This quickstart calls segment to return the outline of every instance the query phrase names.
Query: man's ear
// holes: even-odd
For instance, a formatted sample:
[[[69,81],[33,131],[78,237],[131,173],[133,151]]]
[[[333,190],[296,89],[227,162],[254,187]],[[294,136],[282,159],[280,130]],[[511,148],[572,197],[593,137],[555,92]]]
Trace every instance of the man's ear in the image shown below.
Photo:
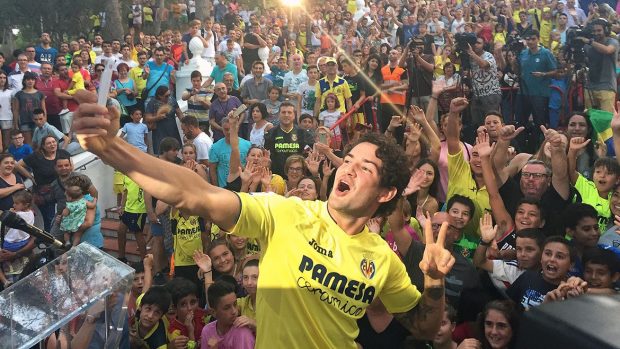
[[[398,191],[396,187],[391,187],[389,188],[385,188],[380,190],[379,194],[377,200],[378,198],[379,203],[383,203],[388,202],[394,198],[397,195]]]

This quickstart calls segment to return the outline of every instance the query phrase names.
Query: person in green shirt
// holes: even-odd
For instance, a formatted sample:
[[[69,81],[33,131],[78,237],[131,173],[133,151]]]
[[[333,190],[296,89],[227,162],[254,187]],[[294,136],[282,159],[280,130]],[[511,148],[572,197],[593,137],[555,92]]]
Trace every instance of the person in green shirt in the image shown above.
[[[620,165],[614,158],[605,157],[597,159],[594,163],[591,181],[577,171],[577,158],[591,140],[583,137],[573,137],[570,141],[568,156],[568,170],[570,178],[572,184],[582,197],[582,202],[590,205],[595,208],[598,214],[599,231],[605,231],[609,220],[611,216],[610,205],[610,200],[614,187],[619,183],[620,169]]]
[[[123,179],[123,185],[124,189],[122,197],[121,225],[119,228],[118,233],[119,260],[123,260],[125,257],[126,231],[135,235],[138,251],[143,259],[146,255],[146,240],[143,232],[147,215],[147,210],[144,197],[144,191],[132,180],[126,176]]]

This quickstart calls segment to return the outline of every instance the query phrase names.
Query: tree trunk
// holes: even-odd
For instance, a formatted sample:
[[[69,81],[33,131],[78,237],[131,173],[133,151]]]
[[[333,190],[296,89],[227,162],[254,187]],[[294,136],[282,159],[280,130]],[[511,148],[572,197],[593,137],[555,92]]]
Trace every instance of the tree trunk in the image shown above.
[[[117,39],[122,41],[123,37],[124,29],[122,24],[120,4],[119,5],[119,0],[105,0],[106,24],[103,30],[105,37],[112,39]]]
[[[164,0],[159,0],[158,3],[158,7],[156,12],[157,13],[153,14],[157,16],[154,18],[154,30],[153,30],[156,35],[160,35],[159,34],[161,30],[161,12],[165,7],[165,5]]]
[[[210,7],[211,1],[205,0],[196,0],[196,17],[202,21],[204,22],[205,19],[209,18],[210,14]]]

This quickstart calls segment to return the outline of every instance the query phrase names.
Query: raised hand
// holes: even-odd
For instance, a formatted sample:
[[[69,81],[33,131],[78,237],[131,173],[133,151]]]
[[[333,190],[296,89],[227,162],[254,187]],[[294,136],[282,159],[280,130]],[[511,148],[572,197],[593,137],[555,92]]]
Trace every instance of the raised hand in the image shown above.
[[[143,262],[144,269],[152,270],[153,266],[153,254],[148,254],[144,257]]]
[[[421,125],[417,123],[413,123],[409,129],[409,131],[406,135],[409,140],[414,141],[418,141],[420,138],[422,134],[422,129]]]
[[[564,149],[562,142],[562,135],[557,131],[553,129],[548,129],[543,125],[541,125],[540,128],[545,137],[545,138],[550,144],[552,148],[560,149]]]
[[[410,107],[407,115],[408,119],[416,122],[419,124],[425,123],[426,119],[425,114],[423,110],[419,107],[415,105],[411,105]]]
[[[262,167],[260,173],[261,171],[261,175],[260,180],[263,190],[264,190],[270,186],[272,178],[272,174],[271,170],[266,167]]]
[[[446,83],[445,80],[436,80],[432,82],[432,96],[437,97],[444,91],[446,87]]]
[[[396,128],[400,127],[403,123],[405,121],[404,118],[398,115],[393,115],[388,126],[388,130],[393,130]]]
[[[320,164],[320,160],[318,152],[315,147],[314,150],[310,152],[310,153],[306,160],[305,160],[308,170],[313,176],[317,176],[318,174]]]
[[[437,241],[435,243],[431,223],[431,217],[427,215],[427,219],[424,228],[424,233],[426,244],[423,256],[419,266],[424,275],[436,280],[444,278],[446,274],[450,271],[455,262],[455,259],[450,252],[444,247],[448,226],[448,222],[443,222],[437,237]]]
[[[503,141],[509,142],[513,139],[517,137],[525,128],[522,126],[518,128],[516,128],[516,130],[514,125],[504,125],[499,131],[499,138]]]
[[[287,197],[295,196],[300,197],[300,196],[303,191],[303,190],[298,188],[294,188],[286,193],[285,196],[285,197],[289,198]]]
[[[194,253],[193,258],[196,264],[200,269],[202,272],[206,273],[211,271],[212,269],[212,263],[210,257],[206,254],[199,250],[195,250]]]
[[[455,98],[451,100],[450,107],[450,113],[456,114],[460,114],[463,110],[467,108],[469,104],[467,98],[463,97],[458,97],[460,98]]]
[[[384,218],[382,217],[374,217],[369,220],[366,224],[366,225],[371,232],[379,234],[381,232],[381,228],[383,224]]]
[[[101,106],[97,104],[97,94],[86,90],[80,90],[74,95],[74,99],[80,104],[78,109],[74,112],[72,128],[75,131],[80,144],[83,148],[100,156],[104,151],[108,150],[115,137],[120,126],[120,110],[114,107]]]
[[[410,178],[409,182],[403,192],[403,196],[407,196],[412,194],[420,190],[421,186],[425,179],[425,173],[424,171],[420,169],[416,169],[415,171]]]
[[[591,140],[583,137],[574,137],[570,139],[569,147],[569,151],[573,151],[577,152],[583,149],[589,144]]]
[[[326,178],[330,177],[334,170],[335,169],[331,162],[327,160],[323,161],[322,170],[324,178]]]
[[[493,148],[490,144],[490,141],[488,133],[484,132],[480,132],[482,133],[478,133],[476,140],[476,144],[474,147],[478,153],[481,158],[484,157],[490,157]]]
[[[486,212],[480,219],[480,232],[481,238],[484,243],[490,243],[496,239],[497,235],[498,227],[497,225],[493,226],[492,215]]]

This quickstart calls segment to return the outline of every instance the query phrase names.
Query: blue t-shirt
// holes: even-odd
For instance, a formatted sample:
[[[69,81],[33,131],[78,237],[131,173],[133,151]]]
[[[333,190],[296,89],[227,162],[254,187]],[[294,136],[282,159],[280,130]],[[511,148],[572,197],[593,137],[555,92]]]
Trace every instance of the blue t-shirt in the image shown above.
[[[29,144],[25,144],[18,148],[16,148],[12,143],[9,147],[8,151],[12,154],[15,160],[15,161],[19,161],[26,157],[27,156],[33,153],[33,150]]]
[[[557,69],[557,63],[551,51],[541,46],[536,54],[532,54],[529,49],[524,49],[520,55],[521,79],[521,88],[519,93],[524,95],[533,96],[549,97],[550,91],[551,77],[534,77],[531,72],[549,72]]]
[[[271,79],[273,83],[273,85],[278,87],[283,89],[284,77],[288,71],[282,70],[277,67],[278,66],[275,66],[271,67]]]
[[[133,91],[134,87],[134,81],[131,79],[124,83],[123,83],[118,79],[114,81],[114,87],[117,91],[117,95],[116,99],[124,106],[127,107],[132,106],[137,104],[136,98],[135,94],[133,99],[129,99],[124,89],[129,89]]]
[[[35,61],[39,63],[47,62],[53,64],[55,64],[55,60],[58,53],[57,49],[51,47],[47,49],[44,48],[40,46],[36,46],[38,47],[35,47]]]
[[[100,212],[98,206],[94,209],[96,210],[94,221],[92,226],[84,232],[81,238],[80,243],[87,242],[92,245],[98,248],[103,248],[103,236],[101,232],[101,217]],[[95,199],[89,194],[84,196],[86,200],[91,202]]]
[[[150,71],[147,81],[146,86],[149,90],[148,97],[154,97],[157,89],[160,86],[164,86],[168,87],[170,83],[170,79],[171,73],[175,68],[165,62],[158,66],[155,61],[150,61],[145,64],[149,67]]]
[[[231,153],[231,147],[223,137],[212,146],[209,152],[209,162],[217,165],[217,169],[218,187],[224,187],[227,185],[227,177],[229,173],[229,165]],[[241,161],[241,165],[245,167],[247,153],[248,153],[251,146],[251,143],[245,139],[239,138],[239,148]]]
[[[233,89],[238,89],[239,87],[238,74],[236,65],[228,63],[223,69],[216,65],[214,67],[210,76],[215,83],[223,82],[223,77],[225,73],[229,72],[233,75],[234,79]]]
[[[147,146],[144,140],[145,139],[144,135],[148,134],[148,128],[145,123],[140,123],[128,122],[123,126],[122,131],[127,137],[127,142],[132,145],[138,148],[144,152],[147,152]]]

